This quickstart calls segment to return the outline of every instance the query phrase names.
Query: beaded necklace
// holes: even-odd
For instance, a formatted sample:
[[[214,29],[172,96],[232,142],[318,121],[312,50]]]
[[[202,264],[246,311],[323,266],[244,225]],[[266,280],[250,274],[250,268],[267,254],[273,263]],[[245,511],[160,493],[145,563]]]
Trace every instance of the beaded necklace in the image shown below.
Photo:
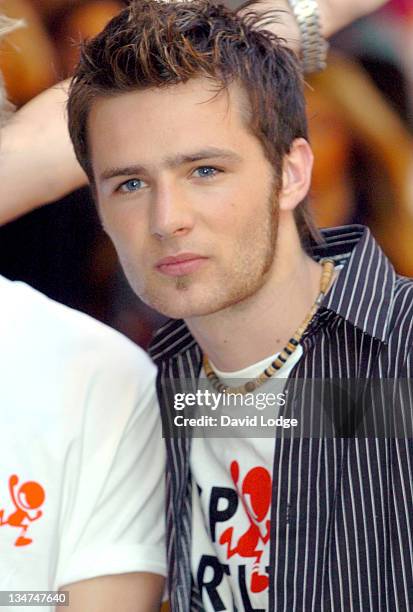
[[[285,363],[290,355],[294,353],[298,346],[304,333],[321,304],[329,286],[334,273],[335,266],[333,261],[329,259],[325,259],[321,261],[322,267],[322,272],[320,284],[320,291],[308,315],[273,362],[257,377],[240,386],[232,387],[225,385],[219,378],[213,369],[206,354],[203,355],[203,366],[208,379],[215,390],[222,393],[248,393],[252,392],[275,374]]]

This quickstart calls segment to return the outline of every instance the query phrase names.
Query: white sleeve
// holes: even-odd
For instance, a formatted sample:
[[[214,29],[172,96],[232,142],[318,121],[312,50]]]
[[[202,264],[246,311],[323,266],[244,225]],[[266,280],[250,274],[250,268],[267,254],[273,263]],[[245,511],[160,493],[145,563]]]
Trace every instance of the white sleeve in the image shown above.
[[[103,575],[142,571],[166,575],[164,532],[164,515],[165,493],[164,489],[165,449],[155,388],[155,368],[144,353],[134,347],[126,351],[127,359],[112,354],[110,360],[106,359],[99,365],[77,362],[77,380],[83,371],[84,376],[82,396],[85,404],[79,424],[81,432],[67,456],[65,470],[67,475],[62,498],[61,524],[59,530],[59,549],[55,588],[74,582]]]

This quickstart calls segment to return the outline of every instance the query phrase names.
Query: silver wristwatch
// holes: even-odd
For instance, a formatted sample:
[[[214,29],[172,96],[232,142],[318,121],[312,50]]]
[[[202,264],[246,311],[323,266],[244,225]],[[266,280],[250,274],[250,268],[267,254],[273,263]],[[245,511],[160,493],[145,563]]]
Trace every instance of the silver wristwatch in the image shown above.
[[[326,68],[326,59],[329,46],[327,42],[322,35],[320,19],[320,14],[317,0],[288,0],[288,2],[300,29],[301,39],[301,56],[304,72],[309,73],[318,72]]]

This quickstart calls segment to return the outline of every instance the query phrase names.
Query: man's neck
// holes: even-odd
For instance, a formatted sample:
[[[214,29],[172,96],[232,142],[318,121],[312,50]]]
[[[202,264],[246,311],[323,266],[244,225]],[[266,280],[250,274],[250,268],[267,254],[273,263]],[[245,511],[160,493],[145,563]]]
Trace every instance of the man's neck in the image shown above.
[[[254,295],[240,303],[210,315],[191,318],[186,321],[191,332],[203,350],[218,369],[229,372],[240,370],[280,351],[301,324],[308,314],[319,292],[321,273],[321,267],[302,250],[298,238],[291,237],[283,239],[280,231],[274,264],[267,281]]]

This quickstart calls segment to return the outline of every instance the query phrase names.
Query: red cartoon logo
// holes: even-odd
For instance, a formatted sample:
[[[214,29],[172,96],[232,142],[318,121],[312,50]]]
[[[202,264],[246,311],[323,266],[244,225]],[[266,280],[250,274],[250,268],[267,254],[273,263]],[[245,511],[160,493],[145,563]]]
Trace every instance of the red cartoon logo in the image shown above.
[[[38,510],[32,514],[30,512],[40,508],[45,499],[45,493],[43,487],[39,484],[33,481],[29,481],[24,483],[19,486],[17,492],[14,491],[19,481],[18,476],[12,475],[9,480],[9,489],[11,500],[16,509],[5,520],[4,515],[5,510],[0,510],[0,527],[7,525],[22,529],[14,544],[16,546],[24,546],[32,543],[32,539],[25,537],[27,531],[30,523],[38,519],[42,516],[42,511]]]
[[[263,522],[269,510],[271,501],[271,477],[268,471],[262,467],[254,467],[245,476],[240,490],[238,485],[239,477],[239,464],[234,460],[231,464],[231,476],[241,502],[249,521],[250,525],[246,532],[240,536],[237,542],[233,546],[233,527],[229,527],[222,534],[219,541],[221,545],[227,544],[227,559],[235,555],[246,558],[255,558],[251,579],[250,589],[252,593],[259,593],[268,588],[269,582],[268,574],[259,567],[264,548],[270,537],[270,520]]]

